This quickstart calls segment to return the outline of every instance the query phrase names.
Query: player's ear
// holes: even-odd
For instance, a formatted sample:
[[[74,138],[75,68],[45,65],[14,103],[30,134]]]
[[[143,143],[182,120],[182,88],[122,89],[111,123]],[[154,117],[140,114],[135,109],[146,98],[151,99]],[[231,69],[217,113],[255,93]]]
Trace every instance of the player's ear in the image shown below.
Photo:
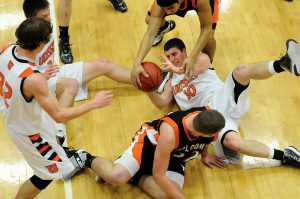
[[[187,56],[187,53],[186,48],[183,48],[182,52],[186,55],[184,56]]]

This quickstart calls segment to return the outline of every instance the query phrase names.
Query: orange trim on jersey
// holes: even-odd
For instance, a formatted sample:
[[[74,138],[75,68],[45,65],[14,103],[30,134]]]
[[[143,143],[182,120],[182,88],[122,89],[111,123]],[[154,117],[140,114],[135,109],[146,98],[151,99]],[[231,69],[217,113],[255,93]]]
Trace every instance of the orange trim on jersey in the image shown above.
[[[1,50],[1,53],[4,53],[9,47],[13,45],[13,43],[8,43],[10,44],[6,44]]]
[[[22,78],[27,77],[32,74],[34,73],[32,69],[29,67],[25,69],[19,76],[19,78]]]
[[[179,131],[178,126],[175,121],[174,122],[171,118],[167,117],[165,117],[161,119],[163,121],[167,123],[173,128],[175,137],[175,147],[176,149],[179,145]]]
[[[50,146],[51,147],[48,143],[47,145],[44,145],[39,151],[40,154],[47,150]]]
[[[219,0],[214,0],[214,11],[212,17],[212,21],[213,25],[215,22],[216,24],[218,20],[219,8]]]
[[[134,146],[132,148],[132,152],[133,156],[137,161],[140,166],[141,164],[142,151],[144,144],[144,139],[146,135],[147,137],[147,130],[149,126],[150,128],[150,126],[145,124],[142,126],[146,126],[147,128],[146,130],[142,131],[142,128],[135,134],[133,144],[134,142]],[[137,141],[136,139],[137,137]]]
[[[40,134],[37,134],[33,135],[29,136],[29,137],[31,141],[35,141],[39,139],[40,138]]]
[[[196,7],[196,0],[191,0],[192,5],[195,9]]]
[[[218,139],[218,135],[217,133],[214,137],[214,140],[212,141],[217,141]]]
[[[182,122],[184,129],[185,132],[187,136],[188,140],[192,141],[196,139],[192,139],[189,134],[186,124],[186,120],[191,116],[195,114],[198,114],[202,111],[196,111],[191,113],[190,113],[184,117],[183,116]]]
[[[60,158],[57,154],[53,160],[54,161],[59,161],[60,159]]]
[[[35,63],[31,62],[28,62],[28,64],[32,66],[36,66]]]
[[[182,8],[179,7],[178,11],[179,10],[185,10],[188,6],[188,0],[184,0],[184,7]],[[182,4],[181,2],[180,7]]]
[[[154,3],[153,3],[150,8],[149,11],[151,14],[154,8]]]
[[[14,65],[14,63],[10,60],[7,66],[10,71],[11,69]]]

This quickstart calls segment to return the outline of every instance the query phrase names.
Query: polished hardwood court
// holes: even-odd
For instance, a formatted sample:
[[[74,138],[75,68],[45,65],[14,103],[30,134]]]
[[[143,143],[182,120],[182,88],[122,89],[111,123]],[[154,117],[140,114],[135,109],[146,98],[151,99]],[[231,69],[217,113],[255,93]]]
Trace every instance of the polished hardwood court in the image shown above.
[[[300,0],[289,2],[282,0],[222,0],[218,24],[215,33],[217,48],[213,64],[220,77],[224,80],[237,64],[244,63],[251,63],[278,59],[286,53],[285,41],[290,38],[300,41]],[[167,109],[159,110],[151,103],[146,94],[129,85],[118,83],[105,77],[100,77],[89,82],[89,100],[100,90],[112,90],[114,94],[114,100],[111,105],[101,109],[95,110],[83,116],[68,122],[67,127],[68,144],[76,148],[81,148],[99,156],[104,156],[115,159],[130,145],[131,138],[143,122],[159,118],[169,111]],[[132,69],[132,67],[138,48],[147,27],[144,21],[145,15],[153,0],[136,1],[132,0],[125,0],[128,6],[128,11],[124,13],[115,12],[107,0],[93,0],[85,1],[73,0],[73,9],[70,26],[70,35],[75,61],[88,60],[104,57]],[[203,165],[200,159],[193,160],[187,164],[183,192],[187,199],[279,199],[284,198],[295,199],[300,198],[300,188],[299,184],[300,170],[289,166],[281,166],[266,168],[244,169],[251,164],[268,166],[268,161],[244,158],[239,165],[228,165],[227,169],[208,168]],[[261,81],[251,81],[250,97],[251,103],[250,110],[241,121],[241,134],[248,139],[258,140],[266,144],[279,147],[283,149],[290,145],[300,148],[300,79],[286,72],[276,75],[270,79]],[[145,199],[149,197],[138,188],[128,184],[118,187],[103,183],[95,183],[95,174],[89,169],[74,177],[67,185],[61,181],[54,182],[36,198],[45,199],[59,198],[88,199]],[[21,154],[10,140],[4,125],[2,115],[0,118],[0,198],[7,199],[14,197],[20,185],[33,174]],[[179,37],[186,43],[188,52],[191,52],[200,32],[198,19],[196,13],[191,12],[184,19],[176,16],[167,17],[176,21],[176,28],[165,36],[162,44],[152,48],[145,60],[161,63],[156,55],[163,54],[163,44],[170,38]],[[15,41],[14,31],[20,22],[25,18],[22,11],[22,0],[1,0],[0,5],[0,42],[1,46],[10,41]],[[59,0],[54,0],[55,9]]]

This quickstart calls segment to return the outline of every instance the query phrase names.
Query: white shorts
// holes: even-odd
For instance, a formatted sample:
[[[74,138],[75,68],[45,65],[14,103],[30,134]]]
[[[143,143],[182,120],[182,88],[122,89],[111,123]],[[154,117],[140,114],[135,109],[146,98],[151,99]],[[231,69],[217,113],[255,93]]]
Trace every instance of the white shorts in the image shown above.
[[[235,164],[239,163],[240,154],[228,148],[223,146],[221,148],[221,142],[225,133],[229,131],[234,131],[238,133],[239,123],[241,118],[249,109],[250,105],[249,101],[248,96],[250,85],[239,95],[237,103],[235,101],[234,97],[234,93],[235,83],[232,77],[232,73],[230,73],[227,78],[223,85],[214,95],[209,105],[214,109],[218,110],[224,117],[226,121],[225,126],[221,131],[218,137],[218,141],[213,142],[214,149],[217,156],[225,157],[230,163]]]
[[[79,89],[77,94],[75,98],[75,102],[76,101],[87,99],[87,95],[88,89],[86,82],[85,84],[82,83],[83,69],[83,62],[75,62],[77,63],[67,64],[60,67],[59,66],[59,71],[55,77],[51,77],[48,81],[48,87],[51,92],[55,95],[56,95],[56,85],[58,78],[69,78],[77,80],[79,84]]]
[[[74,170],[74,167],[68,158],[66,154],[61,146],[57,144],[56,137],[56,131],[54,126],[52,122],[45,123],[43,131],[37,134],[29,136],[24,134],[13,132],[9,130],[9,134],[12,140],[18,148],[23,155],[29,165],[33,170],[34,174],[43,180],[56,180],[60,179],[65,175],[69,173]]]

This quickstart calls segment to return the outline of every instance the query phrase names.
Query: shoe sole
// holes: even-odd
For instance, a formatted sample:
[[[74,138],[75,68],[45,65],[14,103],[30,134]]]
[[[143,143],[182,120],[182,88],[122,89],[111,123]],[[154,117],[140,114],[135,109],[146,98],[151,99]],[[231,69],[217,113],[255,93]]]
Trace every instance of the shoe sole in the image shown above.
[[[296,76],[300,76],[300,69],[298,71],[297,66],[299,66],[300,67],[300,47],[296,40],[290,39],[286,41],[287,52],[289,56],[292,61],[292,68],[293,72]]]
[[[300,152],[294,147],[292,146],[290,146],[286,148],[292,151],[298,155],[300,156]]]
[[[129,9],[123,10],[125,11],[117,9],[112,5],[114,4],[110,2],[111,5],[113,9],[119,12],[123,13],[127,11]]]
[[[175,30],[176,24],[174,21],[173,22],[174,26],[168,30],[165,30],[160,33],[161,34],[162,32],[163,35],[160,41],[152,45],[154,47],[158,45],[162,42],[164,35],[165,34],[173,30],[174,28]],[[172,23],[170,21],[172,21],[172,20],[169,21],[169,23]]]

